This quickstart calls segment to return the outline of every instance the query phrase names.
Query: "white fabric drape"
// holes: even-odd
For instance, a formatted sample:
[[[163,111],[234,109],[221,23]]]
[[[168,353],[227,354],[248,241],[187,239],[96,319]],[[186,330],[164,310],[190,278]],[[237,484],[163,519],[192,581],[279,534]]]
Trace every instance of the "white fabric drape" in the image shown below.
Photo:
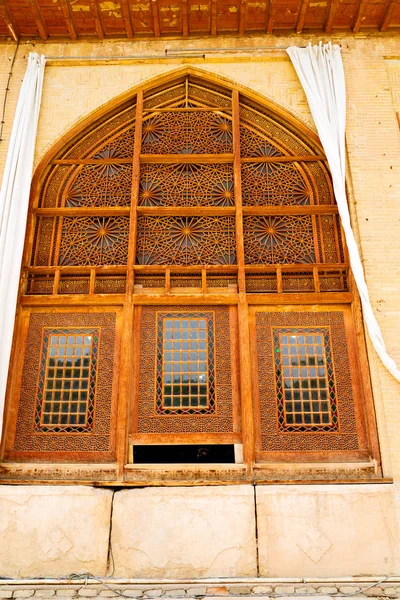
[[[0,194],[0,361],[0,437],[2,423],[8,370],[12,341],[17,298],[29,200],[37,128],[42,92],[45,62],[45,57],[30,52],[26,74],[22,84],[15,114]]]
[[[351,226],[345,187],[345,141],[346,97],[344,73],[340,46],[330,44],[324,45],[320,44],[316,46],[309,46],[305,48],[289,47],[287,51],[305,92],[313,118],[331,170],[335,195],[349,253],[351,267],[360,296],[367,329],[375,349],[381,360],[391,374],[400,382],[400,371],[393,359],[387,353],[380,329],[371,305],[362,265],[358,249]]]

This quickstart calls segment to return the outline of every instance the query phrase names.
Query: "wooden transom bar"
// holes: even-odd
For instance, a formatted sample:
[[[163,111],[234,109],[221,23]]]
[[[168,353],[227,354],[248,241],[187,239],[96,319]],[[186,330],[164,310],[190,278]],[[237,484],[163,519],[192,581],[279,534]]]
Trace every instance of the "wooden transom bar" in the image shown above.
[[[358,300],[353,284],[327,163],[316,135],[279,108],[215,81],[190,73],[137,91],[129,100],[106,107],[102,115],[83,123],[53,148],[39,166],[34,177],[7,398],[6,425],[0,474],[3,479],[27,481],[34,477],[48,481],[100,481],[119,484],[228,482],[293,479],[301,464],[310,464],[310,478],[376,478],[380,475],[375,423]]]

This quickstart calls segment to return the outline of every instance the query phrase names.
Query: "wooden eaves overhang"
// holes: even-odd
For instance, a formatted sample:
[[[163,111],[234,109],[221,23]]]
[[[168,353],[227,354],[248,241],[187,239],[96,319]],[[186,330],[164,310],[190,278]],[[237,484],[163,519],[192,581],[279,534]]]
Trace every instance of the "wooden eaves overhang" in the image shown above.
[[[186,0],[115,0],[111,2],[102,0],[0,0],[0,40],[29,38],[46,40],[50,38],[62,39],[145,38],[157,38],[161,36],[188,36],[262,34],[287,34],[298,33],[392,31],[400,30],[400,0],[278,0]]]

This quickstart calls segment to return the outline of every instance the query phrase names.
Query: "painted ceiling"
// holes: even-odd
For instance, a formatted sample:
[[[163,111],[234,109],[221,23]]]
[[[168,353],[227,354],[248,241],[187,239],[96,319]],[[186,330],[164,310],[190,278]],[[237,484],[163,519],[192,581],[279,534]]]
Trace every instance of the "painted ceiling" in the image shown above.
[[[175,36],[193,36],[227,34],[298,33],[329,32],[389,31],[400,30],[400,0],[0,0],[0,39],[51,38],[88,39]]]

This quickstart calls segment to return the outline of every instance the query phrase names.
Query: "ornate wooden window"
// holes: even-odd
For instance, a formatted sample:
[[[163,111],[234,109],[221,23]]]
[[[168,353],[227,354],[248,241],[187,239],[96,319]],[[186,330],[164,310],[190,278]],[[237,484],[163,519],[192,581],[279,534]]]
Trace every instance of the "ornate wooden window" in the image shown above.
[[[158,414],[212,414],[216,411],[215,392],[214,338],[214,319],[212,313],[171,313],[159,313],[157,327],[157,373],[156,410]]]
[[[24,364],[11,375],[5,459],[10,460],[45,460],[49,453],[67,459],[115,461],[119,479],[144,482],[146,475],[128,464],[128,445],[165,444],[244,444],[244,465],[226,473],[225,479],[252,479],[256,461],[323,459],[321,452],[331,451],[330,458],[367,461],[377,455],[373,413],[367,374],[360,378],[365,356],[354,340],[363,336],[358,324],[358,308],[326,160],[316,135],[279,108],[228,85],[190,72],[145,88],[78,127],[49,153],[35,174],[23,270],[15,352],[24,354]],[[120,323],[111,335],[110,320]],[[115,429],[116,409],[120,418]]]

